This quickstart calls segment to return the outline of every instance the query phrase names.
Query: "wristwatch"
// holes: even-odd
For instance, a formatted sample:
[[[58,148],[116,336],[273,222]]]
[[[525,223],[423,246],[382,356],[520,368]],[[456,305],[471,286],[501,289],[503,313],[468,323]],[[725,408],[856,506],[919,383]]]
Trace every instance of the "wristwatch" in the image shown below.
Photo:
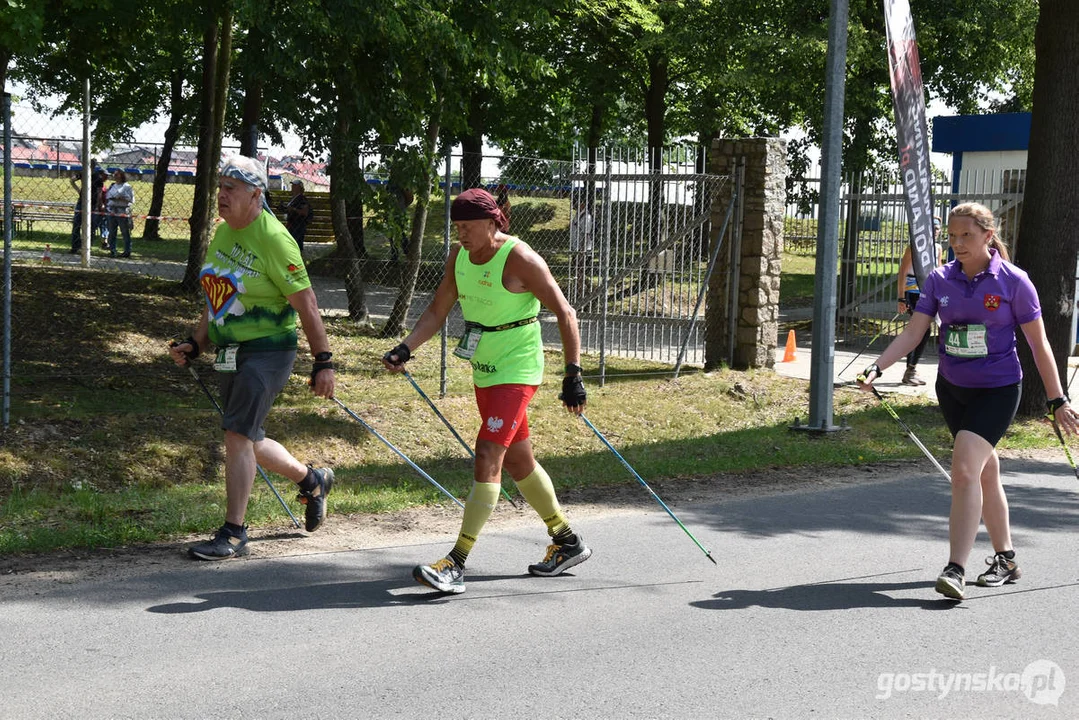
[[[332,352],[325,351],[327,352],[321,352],[314,355],[314,360],[317,362],[327,362],[331,360],[332,356]]]
[[[567,376],[572,375],[580,375],[584,372],[578,364],[568,363],[565,366],[565,373]]]

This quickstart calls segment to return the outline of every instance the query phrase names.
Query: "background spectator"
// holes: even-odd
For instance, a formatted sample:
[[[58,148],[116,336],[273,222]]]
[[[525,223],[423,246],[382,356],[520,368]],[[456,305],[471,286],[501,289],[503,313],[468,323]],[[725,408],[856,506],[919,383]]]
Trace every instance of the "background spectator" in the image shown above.
[[[291,182],[291,197],[288,203],[279,205],[279,211],[286,212],[286,227],[296,242],[302,253],[307,226],[311,218],[311,206],[304,193],[305,189],[302,181],[296,179]]]
[[[118,169],[113,172],[113,183],[106,192],[105,200],[107,205],[108,217],[109,250],[111,256],[116,257],[117,229],[121,230],[124,237],[124,250],[119,257],[128,258],[131,254],[131,231],[132,223],[131,212],[134,201],[134,192],[132,186],[127,182],[126,173],[122,170]]]

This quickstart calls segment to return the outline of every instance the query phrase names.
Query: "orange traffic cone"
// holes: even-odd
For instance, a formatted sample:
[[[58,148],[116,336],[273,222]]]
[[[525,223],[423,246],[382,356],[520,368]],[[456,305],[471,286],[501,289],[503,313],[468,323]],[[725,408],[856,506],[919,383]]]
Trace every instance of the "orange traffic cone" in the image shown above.
[[[49,244],[46,245],[41,261],[43,263],[52,263],[51,253],[51,249]]]
[[[796,358],[796,353],[795,332],[792,328],[789,332],[786,344],[784,356],[782,362],[793,362]]]

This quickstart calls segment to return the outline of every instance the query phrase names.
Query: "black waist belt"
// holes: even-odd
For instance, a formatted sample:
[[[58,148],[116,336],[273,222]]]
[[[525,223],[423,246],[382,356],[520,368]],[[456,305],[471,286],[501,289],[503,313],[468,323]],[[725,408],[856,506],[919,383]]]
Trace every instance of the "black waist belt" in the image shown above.
[[[476,328],[486,332],[497,332],[524,326],[534,323],[538,321],[538,315],[527,318],[496,326],[488,326],[469,321],[465,321],[466,330],[470,328]]]

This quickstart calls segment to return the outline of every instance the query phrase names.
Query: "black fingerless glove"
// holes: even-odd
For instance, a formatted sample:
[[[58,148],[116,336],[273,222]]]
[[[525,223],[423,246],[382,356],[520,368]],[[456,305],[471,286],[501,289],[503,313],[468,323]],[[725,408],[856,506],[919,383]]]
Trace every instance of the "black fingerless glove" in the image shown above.
[[[334,370],[334,365],[332,361],[323,361],[321,362],[317,361],[313,363],[309,384],[313,386],[316,381],[316,377],[319,372],[325,370]]]
[[[1070,398],[1065,394],[1064,396],[1053,399],[1047,400],[1046,405],[1050,413],[1053,413],[1065,404],[1070,402]]]
[[[201,354],[201,350],[198,344],[192,336],[188,336],[187,338],[181,341],[174,341],[172,344],[173,347],[186,343],[191,345],[192,351],[184,353],[188,360],[194,360]]]
[[[383,357],[384,361],[391,364],[398,365],[403,364],[411,358],[411,352],[406,344],[400,342],[400,344],[387,353]],[[395,363],[392,359],[392,356],[396,356],[397,360]]]
[[[873,363],[866,368],[859,377],[859,381],[868,382],[870,379],[870,374],[873,373],[875,374],[874,380],[881,376],[881,370],[877,364]]]
[[[559,397],[568,407],[578,407],[584,405],[586,400],[586,392],[583,383],[583,379],[579,374],[565,376],[562,381],[562,391]]]

